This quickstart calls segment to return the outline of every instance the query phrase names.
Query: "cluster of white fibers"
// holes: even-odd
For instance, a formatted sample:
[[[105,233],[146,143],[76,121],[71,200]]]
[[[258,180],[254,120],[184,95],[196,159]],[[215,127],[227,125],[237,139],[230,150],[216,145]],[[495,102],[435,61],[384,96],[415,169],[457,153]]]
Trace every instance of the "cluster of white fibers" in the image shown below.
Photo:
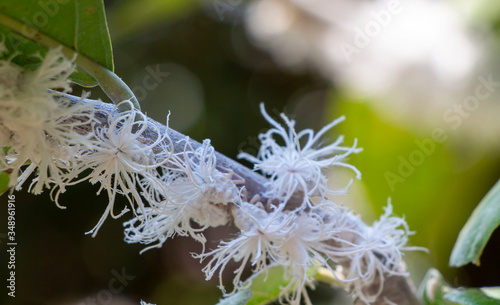
[[[52,91],[48,89],[58,89],[65,93],[71,91],[68,78],[74,68],[73,63],[62,55],[60,48],[49,50],[44,58],[37,54],[42,59],[39,67],[34,70],[25,70],[13,63],[14,56],[0,62],[0,144],[2,148],[0,170],[8,170],[12,172],[9,184],[19,190],[32,174],[35,174],[29,189],[35,194],[40,194],[44,188],[50,188],[55,185],[64,189],[64,174],[70,170],[75,161],[74,156],[78,145],[87,139],[75,130],[79,125],[89,124],[93,117],[93,108],[91,104],[75,103],[63,99],[58,91]],[[21,167],[29,163],[26,169],[22,172]]]
[[[61,55],[60,49],[49,50],[38,69],[26,71],[12,63],[12,58],[0,62],[0,142],[1,146],[0,171],[12,170],[12,186],[18,189],[35,173],[29,189],[37,195],[45,188],[51,188],[55,204],[67,187],[86,181],[101,184],[98,193],[105,190],[109,199],[106,209],[95,227],[90,232],[94,237],[108,216],[116,218],[131,210],[135,217],[124,223],[126,242],[150,245],[142,251],[161,246],[167,239],[178,235],[191,237],[205,245],[205,228],[226,225],[232,220],[241,231],[233,240],[219,242],[218,248],[193,256],[208,261],[203,271],[208,280],[218,272],[221,290],[225,293],[222,275],[231,260],[240,263],[234,273],[232,294],[251,283],[242,279],[244,269],[251,264],[255,273],[267,272],[271,266],[284,265],[286,285],[281,288],[280,302],[297,305],[303,302],[311,304],[305,287],[314,285],[313,268],[326,268],[341,280],[348,282],[353,295],[366,303],[374,302],[382,292],[384,280],[389,275],[406,276],[402,266],[402,251],[423,249],[406,245],[411,234],[404,219],[393,216],[390,203],[379,220],[368,226],[345,208],[340,207],[327,199],[327,194],[345,194],[352,182],[340,190],[329,189],[324,172],[330,168],[338,166],[351,169],[359,180],[362,174],[345,160],[349,155],[361,151],[356,142],[350,147],[341,146],[342,135],[332,143],[321,147],[320,138],[345,118],[336,119],[315,134],[311,129],[295,132],[295,122],[282,113],[283,126],[269,116],[261,103],[261,112],[272,128],[258,136],[262,145],[256,157],[242,152],[239,157],[252,162],[255,169],[269,177],[261,196],[268,200],[263,204],[256,195],[249,203],[239,178],[229,170],[217,166],[216,151],[207,139],[196,149],[188,137],[173,143],[168,134],[168,116],[166,131],[154,124],[129,101],[122,102],[109,111],[95,109],[92,103],[72,102],[61,99],[59,93],[48,89],[70,92],[68,77],[74,69],[73,63]],[[115,201],[117,194],[126,197],[130,205],[115,213]],[[343,268],[342,276],[336,271],[338,266]],[[25,163],[28,167],[19,175]]]
[[[311,271],[316,267],[326,268],[341,281],[347,282],[353,295],[368,304],[375,301],[382,291],[385,277],[393,275],[408,276],[402,268],[402,251],[425,249],[406,246],[410,232],[404,219],[392,215],[392,206],[389,204],[384,215],[370,227],[364,224],[359,217],[355,216],[345,208],[340,207],[329,201],[324,201],[311,209],[288,211],[274,207],[271,211],[266,211],[260,204],[240,203],[234,211],[235,224],[241,229],[240,235],[233,240],[221,242],[217,248],[209,252],[193,256],[202,260],[211,258],[203,270],[207,279],[211,279],[218,270],[220,286],[223,292],[227,294],[223,284],[222,274],[231,260],[239,263],[239,267],[234,271],[233,288],[230,294],[251,284],[241,279],[245,267],[250,264],[254,273],[265,272],[272,266],[280,265],[285,267],[285,279],[289,283],[281,289],[281,304],[301,304],[301,298],[307,305],[311,304],[305,286],[315,287]],[[340,277],[335,269],[338,265],[342,266],[343,273]],[[373,287],[376,283],[375,293]]]
[[[408,236],[415,234],[410,230],[404,218],[397,217],[392,215],[393,210],[390,200],[384,214],[369,227],[359,220],[356,232],[355,244],[345,244],[343,248],[352,252],[348,257],[349,261],[349,268],[346,269],[346,278],[353,280],[350,286],[351,292],[367,304],[374,302],[381,293],[384,286],[384,281],[387,276],[409,276],[403,267],[404,265],[402,257],[405,254],[401,251],[428,251],[424,248],[407,246]],[[353,219],[360,219],[350,213],[349,217]],[[334,254],[330,255],[335,259],[340,258]]]
[[[256,157],[243,152],[238,156],[254,163],[255,169],[270,177],[264,197],[274,200],[274,204],[251,203],[242,201],[235,205],[233,212],[234,223],[242,232],[232,240],[221,242],[215,250],[193,256],[208,261],[203,270],[208,280],[218,272],[221,290],[227,295],[222,276],[231,260],[239,263],[232,282],[233,288],[229,295],[251,284],[241,278],[246,266],[250,264],[254,273],[266,272],[271,266],[280,265],[285,267],[285,279],[288,284],[281,288],[280,303],[285,304],[311,304],[305,286],[315,287],[311,271],[318,267],[325,268],[340,280],[347,282],[353,294],[366,303],[374,302],[382,291],[384,278],[390,275],[407,275],[402,270],[402,250],[421,250],[406,246],[410,232],[403,218],[392,216],[392,207],[390,203],[381,219],[369,227],[347,209],[338,206],[326,198],[327,194],[345,193],[352,181],[342,190],[331,190],[326,185],[325,170],[332,166],[340,166],[352,169],[359,180],[361,174],[355,167],[344,162],[347,156],[360,151],[355,140],[353,147],[340,147],[343,137],[330,144],[320,147],[319,139],[330,129],[341,121],[343,117],[327,125],[316,134],[311,129],[295,132],[295,122],[281,114],[287,128],[283,127],[269,116],[261,103],[262,115],[274,127],[258,136],[262,145]],[[286,207],[293,195],[303,195],[302,204]],[[375,293],[371,293],[374,283],[378,285]],[[341,265],[342,275],[334,270]],[[275,136],[285,144],[280,145]]]
[[[63,208],[58,202],[60,194],[66,191],[67,187],[87,180],[93,183],[100,183],[99,192],[106,190],[110,201],[98,223],[91,232],[94,236],[108,215],[115,218],[121,216],[128,208],[117,214],[113,211],[116,194],[124,195],[128,200],[134,212],[138,209],[144,211],[145,207],[138,190],[142,185],[138,182],[145,180],[162,182],[156,169],[170,157],[168,153],[173,151],[172,147],[168,147],[169,140],[165,133],[156,132],[157,139],[146,138],[143,134],[148,127],[146,116],[133,108],[132,102],[124,101],[111,111],[95,110],[94,103],[80,101],[76,103],[64,98],[61,94],[71,92],[69,77],[75,68],[74,63],[63,56],[60,48],[50,49],[44,57],[37,55],[41,60],[39,67],[34,70],[26,70],[12,63],[13,57],[0,61],[0,139],[1,153],[0,170],[11,172],[10,179],[11,186],[18,190],[33,176],[29,190],[35,194],[40,194],[45,187],[51,189],[53,199],[59,207]],[[100,122],[97,118],[99,112],[99,117],[105,117],[107,122]],[[154,155],[153,148],[163,152],[158,155]]]
[[[228,203],[239,202],[240,192],[233,179],[231,173],[224,173],[216,168],[216,158],[215,151],[209,140],[205,140],[198,149],[194,149],[190,143],[189,138],[185,138],[177,143],[178,146],[184,146],[184,150],[171,156],[161,167],[161,182],[152,184],[145,180],[144,193],[151,207],[144,211],[137,211],[137,216],[124,224],[125,228],[125,240],[130,243],[138,243],[149,244],[155,242],[158,243],[143,250],[161,246],[167,239],[176,235],[189,236],[204,244],[206,240],[202,233],[207,227],[215,227],[227,224],[230,219]],[[153,196],[158,188],[162,190],[164,195],[160,198]]]
[[[123,101],[117,105],[109,112],[100,110],[107,118],[106,124],[92,123],[91,137],[81,146],[75,157],[77,161],[76,165],[65,176],[65,186],[74,185],[86,180],[93,184],[100,183],[98,194],[104,189],[107,193],[109,200],[108,205],[98,223],[88,234],[92,233],[94,237],[103,223],[110,214],[114,218],[118,218],[131,209],[124,207],[117,215],[114,211],[114,203],[117,194],[125,196],[129,203],[133,212],[145,213],[145,206],[140,194],[141,180],[146,180],[153,184],[161,184],[161,179],[157,171],[160,166],[169,160],[170,155],[166,153],[156,155],[152,149],[158,148],[164,152],[172,151],[167,133],[156,129],[157,139],[145,139],[143,133],[149,128],[147,117],[135,108],[130,101]],[[59,192],[55,195],[58,200]]]
[[[345,117],[340,117],[324,127],[315,135],[312,129],[306,129],[297,133],[294,128],[295,122],[281,113],[281,117],[287,126],[284,127],[269,116],[265,110],[263,103],[260,107],[263,117],[274,127],[259,135],[261,146],[256,157],[242,151],[237,158],[245,159],[253,163],[255,169],[270,177],[267,190],[266,197],[275,198],[286,202],[295,193],[299,191],[303,192],[304,204],[309,204],[309,197],[316,196],[323,198],[328,194],[345,194],[352,181],[345,187],[339,190],[332,190],[327,187],[327,180],[323,173],[327,169],[333,166],[345,167],[355,171],[357,180],[361,178],[361,173],[353,166],[344,162],[350,154],[359,152],[363,149],[356,148],[357,140],[354,140],[353,147],[344,147],[339,145],[343,142],[343,136],[338,137],[336,141],[320,148],[320,138],[333,127],[343,121]],[[285,142],[283,146],[278,143],[275,137]]]
[[[220,287],[225,294],[225,289],[222,280],[222,274],[226,266],[232,259],[237,262],[241,262],[239,268],[234,271],[235,275],[233,282],[233,292],[240,288],[242,283],[241,277],[248,261],[254,267],[252,272],[258,272],[269,267],[269,263],[277,260],[280,255],[278,251],[280,245],[290,234],[293,228],[296,215],[292,213],[284,213],[275,207],[271,212],[268,212],[260,206],[251,204],[246,202],[240,202],[234,212],[235,223],[241,230],[240,236],[228,242],[222,241],[216,249],[210,252],[194,256],[202,260],[210,256],[213,256],[203,270],[208,281],[219,269],[219,275]]]

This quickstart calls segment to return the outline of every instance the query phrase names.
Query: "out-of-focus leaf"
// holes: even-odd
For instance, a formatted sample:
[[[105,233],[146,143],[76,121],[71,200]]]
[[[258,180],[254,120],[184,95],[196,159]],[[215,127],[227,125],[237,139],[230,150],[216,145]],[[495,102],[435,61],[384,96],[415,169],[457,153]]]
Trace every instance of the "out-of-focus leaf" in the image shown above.
[[[109,23],[114,41],[118,41],[123,38],[155,25],[163,21],[170,21],[189,12],[198,5],[198,1],[194,0],[145,0],[141,1],[129,0],[124,1],[120,1],[115,5],[109,9]]]
[[[246,305],[248,301],[249,301],[253,294],[251,290],[251,289],[246,288],[248,289],[243,289],[234,294],[227,297],[218,302],[217,305]]]
[[[481,291],[489,297],[491,298],[500,300],[500,287],[483,287],[482,286]]]
[[[2,0],[0,7],[0,13],[15,19],[27,25],[20,31],[34,31],[29,27],[35,27],[40,32],[98,63],[113,72],[113,63],[112,50],[102,0],[70,1],[9,0]],[[0,33],[4,38],[11,55],[14,51],[19,53],[13,60],[16,64],[30,68],[36,68],[40,61],[36,56],[37,52],[43,54],[46,50],[38,44],[13,32],[3,25],[0,29]],[[73,81],[83,86],[91,87],[97,84],[93,77],[79,69],[70,76]]]
[[[404,215],[412,231],[417,233],[409,239],[412,244],[428,248],[435,260],[434,266],[447,271],[446,276],[452,276],[453,270],[448,268],[449,254],[453,246],[455,237],[469,215],[471,200],[478,200],[484,192],[484,185],[477,185],[477,181],[484,181],[485,173],[492,170],[492,159],[484,158],[466,167],[458,167],[464,162],[457,162],[462,156],[453,150],[450,139],[451,127],[443,123],[435,128],[421,130],[417,127],[400,126],[395,122],[386,120],[375,110],[370,105],[378,101],[360,100],[346,94],[336,94],[329,120],[344,114],[347,119],[333,131],[337,134],[344,134],[347,145],[352,143],[352,139],[357,138],[359,147],[364,149],[361,153],[350,156],[349,162],[357,167],[362,172],[362,180],[354,183],[353,187],[362,184],[368,198],[366,204],[372,204],[374,211],[380,213],[387,202],[387,197],[391,197],[395,214]],[[435,131],[441,131],[445,141],[434,141]],[[428,264],[422,268],[417,268],[415,277],[424,276],[418,273],[429,268]],[[372,219],[368,218],[365,211],[355,211],[363,212],[363,219],[369,223]],[[373,211],[368,207],[368,213]],[[450,211],[454,213],[450,218]],[[422,264],[427,264],[422,260]]]
[[[492,26],[498,25],[499,18],[500,14],[500,3],[495,1],[495,2],[484,0],[473,1],[461,0],[454,1],[462,11],[464,13],[465,13],[471,23],[475,23],[483,25]]]
[[[0,195],[2,195],[5,191],[9,190],[8,189],[10,178],[9,174],[8,174],[5,172],[0,172]]]
[[[480,266],[480,256],[491,235],[500,223],[500,179],[481,201],[472,214],[465,225],[461,230],[450,257],[450,266],[459,267],[473,261],[473,263]]]
[[[456,289],[452,291],[445,294],[444,297],[445,299],[461,305],[500,305],[500,300],[494,299],[489,297],[478,289]]]
[[[250,289],[253,293],[253,295],[246,305],[263,305],[271,303],[279,298],[281,292],[281,288],[289,285],[290,279],[285,279],[284,274],[285,271],[283,266],[274,266],[266,272],[260,273],[253,276],[246,281],[251,281]],[[308,270],[309,276],[319,281],[338,287],[344,287],[345,283],[337,279],[331,272],[331,271],[325,268],[320,268],[313,266]]]
[[[262,305],[267,304],[277,299],[281,292],[280,287],[283,287],[287,285],[289,281],[284,279],[284,268],[281,266],[277,266],[269,269],[268,273],[261,273],[254,276],[250,279],[248,279],[252,281],[250,288],[252,290],[253,294],[252,298],[248,301],[247,305]]]

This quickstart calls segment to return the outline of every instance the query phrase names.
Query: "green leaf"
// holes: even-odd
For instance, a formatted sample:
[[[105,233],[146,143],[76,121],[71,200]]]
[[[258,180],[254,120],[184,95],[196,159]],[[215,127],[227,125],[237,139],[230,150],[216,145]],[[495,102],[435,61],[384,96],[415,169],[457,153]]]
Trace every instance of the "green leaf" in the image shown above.
[[[40,54],[46,54],[46,48],[28,39],[16,34],[6,27],[0,25],[0,34],[8,50],[8,52],[0,58],[3,59],[10,58],[14,53],[18,54],[13,58],[12,62],[29,70],[33,70],[37,68],[41,62],[41,58],[35,55]]]
[[[258,274],[249,279],[252,281],[250,288],[253,292],[252,298],[248,301],[247,305],[260,305],[267,304],[277,299],[280,295],[281,291],[280,287],[283,287],[287,285],[289,281],[284,279],[284,268],[281,266],[276,266],[271,268],[266,272]]]
[[[6,191],[7,191],[9,187],[10,175],[5,172],[0,172],[0,195],[1,195]]]
[[[491,298],[500,300],[500,287],[484,287],[480,288],[483,293],[487,295],[487,296]]]
[[[219,301],[216,305],[246,305],[248,301],[252,296],[253,294],[251,290],[247,288],[248,289],[243,289],[234,294],[227,297]]]
[[[44,1],[32,0],[2,0],[0,7],[0,13],[12,18],[25,25],[15,30],[19,33],[13,33],[11,29],[5,26],[6,17],[0,16],[0,25],[4,24],[0,29],[0,33],[4,38],[10,53],[20,52],[13,61],[17,64],[33,69],[37,67],[40,61],[35,55],[39,53],[43,54],[46,50],[37,43],[22,37],[21,35],[34,32],[33,28],[71,49],[85,56],[113,72],[113,61],[111,43],[107,27],[102,0],[73,1],[69,0],[48,0]],[[79,69],[71,75],[73,81],[83,86],[90,87],[97,85],[96,79]]]
[[[491,235],[500,223],[500,179],[481,201],[475,209],[465,225],[460,232],[450,257],[450,266],[459,267],[473,261],[475,265],[480,265],[480,257]]]
[[[445,299],[456,303],[462,305],[500,305],[500,301],[489,297],[478,289],[457,289],[459,290],[454,290],[445,294],[444,297]]]

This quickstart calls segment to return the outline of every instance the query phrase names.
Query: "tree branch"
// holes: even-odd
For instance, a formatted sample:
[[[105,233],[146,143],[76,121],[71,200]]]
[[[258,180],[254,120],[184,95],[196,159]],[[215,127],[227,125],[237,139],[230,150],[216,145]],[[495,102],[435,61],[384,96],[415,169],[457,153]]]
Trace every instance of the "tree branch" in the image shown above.
[[[379,305],[386,304],[390,305],[394,304],[403,305],[419,305],[420,303],[416,295],[416,290],[408,277],[402,276],[387,276],[384,280],[384,285],[383,290],[374,304]],[[247,191],[248,199],[258,194],[261,198],[265,198],[265,186],[268,181],[265,177],[253,171],[234,160],[220,153],[217,153],[217,167],[232,170],[236,174],[245,179],[245,187]],[[180,140],[185,140],[186,136],[170,128],[158,122],[148,118],[149,127],[139,139],[146,144],[151,142],[158,138],[157,130],[161,133],[167,132],[174,146],[174,152],[180,152],[184,150],[185,142],[181,144]],[[114,109],[114,105],[93,100],[84,99],[82,103],[93,103],[96,110],[95,117],[104,127],[107,123],[106,113],[110,113]],[[301,194],[295,194],[286,205],[292,207],[300,205],[302,202]],[[382,279],[377,278],[371,286],[365,288],[368,293],[377,290]],[[73,103],[81,102],[81,98],[61,93],[61,97],[68,99]],[[90,124],[77,131],[85,135],[93,130]],[[202,145],[198,142],[190,139],[189,142],[195,150]],[[348,221],[352,222],[354,226],[359,226],[360,222],[354,217]],[[352,236],[346,236],[346,240],[354,240],[356,238],[354,234],[349,234]],[[349,261],[339,263],[345,268],[349,268]],[[354,304],[359,305],[364,304],[359,299]],[[405,266],[399,266],[401,272],[405,271]]]

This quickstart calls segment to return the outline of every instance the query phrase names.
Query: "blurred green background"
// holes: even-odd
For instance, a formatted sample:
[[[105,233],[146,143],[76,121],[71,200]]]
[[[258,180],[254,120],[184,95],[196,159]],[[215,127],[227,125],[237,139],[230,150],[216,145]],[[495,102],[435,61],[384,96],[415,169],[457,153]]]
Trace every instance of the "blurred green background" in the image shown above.
[[[396,214],[405,216],[414,234],[411,244],[428,248],[430,253],[408,253],[406,257],[414,281],[417,285],[429,267],[437,267],[453,285],[478,286],[500,285],[500,264],[498,260],[500,233],[495,232],[484,254],[481,267],[469,266],[456,270],[447,266],[449,256],[459,231],[476,205],[499,178],[499,137],[494,123],[500,116],[494,111],[500,97],[495,91],[487,101],[492,107],[483,119],[481,111],[470,112],[470,117],[487,125],[465,124],[456,127],[442,118],[442,112],[472,94],[478,77],[499,74],[490,60],[496,53],[500,15],[497,9],[484,10],[484,0],[472,8],[458,1],[450,4],[456,8],[463,23],[483,40],[472,45],[485,47],[469,77],[473,82],[463,86],[464,95],[455,94],[450,105],[433,108],[411,89],[401,96],[369,95],[343,79],[355,65],[311,64],[320,55],[308,54],[298,65],[280,62],[281,53],[248,33],[253,19],[247,16],[258,11],[257,4],[240,1],[149,0],[143,1],[105,1],[114,51],[116,72],[135,92],[145,112],[154,119],[164,123],[167,113],[171,112],[170,126],[200,141],[209,137],[217,150],[234,159],[239,151],[254,153],[258,150],[257,133],[269,127],[258,112],[258,104],[263,101],[274,118],[282,111],[296,120],[298,129],[311,128],[316,130],[342,114],[348,118],[328,136],[332,139],[343,133],[349,146],[356,137],[364,151],[350,160],[363,174],[362,181],[355,181],[349,195],[332,198],[335,202],[350,206],[369,223],[377,218],[390,196]],[[214,280],[207,282],[202,278],[201,265],[188,254],[200,250],[200,246],[189,239],[179,238],[167,241],[161,249],[155,249],[139,255],[142,246],[124,244],[121,220],[108,219],[95,239],[83,234],[97,223],[107,203],[106,195],[96,196],[97,186],[79,185],[63,195],[60,201],[68,208],[60,210],[50,200],[47,192],[40,196],[29,195],[25,191],[16,193],[17,218],[17,296],[14,303],[2,293],[0,299],[1,304],[92,304],[87,298],[96,298],[96,304],[138,304],[140,299],[157,304],[215,304],[221,295]],[[311,294],[315,304],[332,304],[339,294],[322,285]],[[232,227],[212,229],[206,234],[213,248],[221,238],[230,238],[235,232]],[[115,272],[125,272],[130,279],[118,294],[107,294]],[[295,28],[302,23],[312,37],[326,29],[316,27],[310,14],[300,23],[294,10]],[[424,87],[415,86],[416,92],[439,99],[444,89],[426,86],[424,74]],[[344,183],[350,174],[334,171],[329,175],[332,183]],[[431,139],[437,127],[447,139],[440,143]],[[404,73],[396,77],[398,82],[415,82]],[[98,89],[92,89],[92,98],[107,99]],[[427,64],[422,59],[412,71],[418,71]],[[387,92],[401,89],[395,81]],[[0,210],[0,219],[6,219],[6,207]],[[381,76],[389,70],[379,69],[373,74]],[[6,253],[0,253],[0,262],[7,262]],[[314,50],[313,41],[306,40],[309,50]],[[159,76],[153,71],[161,71],[169,76]],[[431,121],[433,112],[440,119]],[[267,1],[283,5],[286,1]],[[281,16],[270,14],[271,21]],[[405,52],[396,48],[393,52]]]

